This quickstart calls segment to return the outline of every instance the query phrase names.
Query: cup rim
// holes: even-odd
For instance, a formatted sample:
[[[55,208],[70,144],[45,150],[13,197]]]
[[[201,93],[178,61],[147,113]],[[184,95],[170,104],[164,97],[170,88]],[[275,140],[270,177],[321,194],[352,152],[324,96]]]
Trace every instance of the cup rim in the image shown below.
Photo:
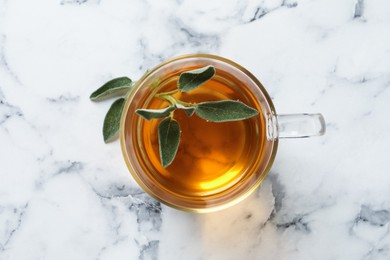
[[[125,143],[125,122],[130,105],[132,97],[142,81],[155,71],[164,66],[175,61],[190,58],[206,58],[219,60],[232,65],[244,73],[253,80],[260,89],[272,111],[276,114],[274,105],[271,98],[265,88],[255,76],[245,68],[233,61],[217,55],[209,54],[187,54],[174,57],[159,64],[150,70],[141,77],[134,86],[126,101],[121,115],[120,124],[120,141],[122,154],[128,169],[130,173],[139,186],[149,195],[158,201],[170,207],[187,212],[202,213],[206,213],[213,212],[228,208],[242,201],[254,192],[261,184],[264,179],[268,174],[274,162],[278,148],[278,138],[273,139],[273,146],[271,155],[267,166],[264,170],[263,174],[252,187],[238,197],[221,205],[208,208],[190,208],[177,205],[164,200],[156,196],[142,181],[134,171],[129,160]]]

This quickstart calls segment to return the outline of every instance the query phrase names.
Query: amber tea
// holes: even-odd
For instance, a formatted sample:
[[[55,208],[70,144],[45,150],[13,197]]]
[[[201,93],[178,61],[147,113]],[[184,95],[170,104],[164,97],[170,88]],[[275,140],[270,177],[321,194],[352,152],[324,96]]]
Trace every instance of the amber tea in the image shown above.
[[[218,56],[203,54],[196,54],[174,58],[157,66],[138,81],[125,103],[121,119],[121,145],[126,164],[132,175],[141,187],[152,196],[171,207],[183,210],[197,212],[208,212],[225,208],[238,202],[246,197],[258,187],[268,172],[274,160],[278,143],[275,118],[276,114],[271,99],[259,81],[243,67],[231,61]],[[187,104],[197,103],[195,113],[189,118],[182,109],[176,109],[173,116],[180,126],[180,141],[173,161],[163,164],[159,149],[161,149],[160,126],[163,119],[146,120],[144,115],[140,115],[139,110],[162,109],[168,106],[167,100],[161,99],[167,91],[176,100],[180,100]],[[217,102],[222,100],[230,100],[229,102],[244,104],[257,113],[243,120],[227,122],[211,122],[204,120],[205,116],[199,113],[199,106],[205,102]],[[176,91],[184,72],[210,66],[215,68],[215,74],[206,82],[186,93]]]
[[[159,120],[141,121],[137,132],[140,148],[142,152],[150,179],[155,186],[161,186],[166,190],[179,196],[206,196],[216,194],[237,184],[251,173],[249,166],[255,167],[261,161],[262,153],[262,147],[265,137],[264,128],[265,124],[261,114],[253,118],[240,121],[218,123],[206,121],[195,115],[189,117],[181,110],[176,110],[174,116],[181,126],[181,139],[176,157],[171,165],[166,168],[162,168],[159,156],[158,129]],[[231,100],[238,100],[256,109],[261,109],[256,99],[244,83],[235,78],[227,71],[217,70],[216,75],[209,81],[189,93],[175,93],[174,97],[183,101],[191,103],[198,103],[206,101]],[[172,74],[163,75],[159,80],[156,88],[157,92],[166,92],[176,89],[178,73]],[[167,106],[166,101],[154,97],[147,99],[147,103],[143,104],[142,108],[155,109],[161,109]],[[197,68],[193,66],[185,70]]]

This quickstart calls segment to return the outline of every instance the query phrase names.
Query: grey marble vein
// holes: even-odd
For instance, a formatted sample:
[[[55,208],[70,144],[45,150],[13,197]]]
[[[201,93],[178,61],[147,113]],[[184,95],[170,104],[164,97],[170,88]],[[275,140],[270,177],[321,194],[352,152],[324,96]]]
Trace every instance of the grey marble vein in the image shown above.
[[[262,18],[268,14],[277,10],[284,7],[287,8],[294,8],[298,6],[298,2],[286,2],[286,0],[283,0],[279,6],[271,8],[271,9],[264,7],[261,5],[257,7],[254,13],[252,19],[251,17],[247,23],[251,23],[258,20]]]
[[[47,98],[48,101],[52,103],[60,104],[70,102],[75,103],[73,102],[78,102],[80,100],[80,96],[73,96],[69,94],[64,94],[57,97],[53,97]]]
[[[99,4],[100,2],[100,0],[61,0],[60,4],[63,5],[81,5],[87,3],[94,2],[92,3]]]
[[[20,108],[11,104],[7,102],[2,94],[1,89],[0,90],[0,126],[12,117],[22,117],[23,115],[23,114]]]
[[[365,222],[366,222],[374,226],[383,226],[389,222],[390,220],[390,211],[386,209],[377,210],[373,210],[373,209],[366,205],[362,205],[359,215],[356,220],[357,225],[360,221]]]
[[[310,233],[311,231],[309,224],[310,223],[305,222],[304,217],[305,216],[299,215],[297,216],[296,216],[291,220],[281,223],[277,223],[276,226],[277,228],[282,230],[290,228],[294,228],[297,232],[298,231],[305,233]]]
[[[364,0],[356,0],[355,8],[353,16],[353,18],[361,18],[363,16],[364,6]]]
[[[4,251],[7,250],[8,245],[15,234],[19,229],[21,227],[24,216],[27,209],[29,205],[27,202],[25,205],[19,208],[13,208],[12,210],[12,214],[16,217],[13,219],[8,219],[6,225],[7,223],[6,229],[8,229],[9,230],[5,230],[6,234],[3,241],[0,242],[0,251]],[[4,207],[0,207],[0,213],[4,213],[4,211],[8,209]],[[16,220],[12,224],[13,221],[11,220]]]
[[[153,240],[155,241],[151,241],[146,245],[142,246],[142,248],[140,252],[139,260],[157,260],[159,241]]]

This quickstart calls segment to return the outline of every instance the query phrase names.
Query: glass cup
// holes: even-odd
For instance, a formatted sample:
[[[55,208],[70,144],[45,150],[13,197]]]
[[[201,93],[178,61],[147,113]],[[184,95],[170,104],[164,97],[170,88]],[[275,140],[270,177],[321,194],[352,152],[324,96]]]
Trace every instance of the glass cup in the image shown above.
[[[125,104],[121,119],[120,136],[122,152],[129,171],[140,186],[150,195],[161,202],[174,208],[186,211],[202,213],[223,209],[235,204],[247,197],[259,186],[269,171],[275,158],[279,138],[300,138],[323,135],[325,131],[325,122],[322,114],[294,114],[280,115],[276,113],[272,100],[259,80],[243,67],[230,60],[218,56],[206,54],[196,54],[177,57],[162,63],[145,74],[134,87]],[[182,169],[182,175],[171,176],[169,168],[161,170],[166,175],[163,179],[159,174],[159,169],[151,163],[153,159],[147,149],[147,142],[152,142],[152,132],[145,132],[145,124],[150,124],[134,113],[136,109],[147,108],[153,100],[155,95],[166,82],[176,81],[182,72],[208,65],[213,65],[216,70],[216,84],[222,83],[238,91],[245,88],[244,98],[252,101],[252,107],[256,107],[260,112],[259,116],[248,121],[249,123],[254,124],[253,131],[254,138],[247,144],[252,150],[245,155],[245,165],[240,168],[240,172],[233,179],[217,189],[205,191],[199,190],[190,192],[185,190],[176,190],[174,185],[168,185],[166,180],[174,182],[176,178],[185,178],[187,169]],[[245,153],[245,146],[241,153]]]

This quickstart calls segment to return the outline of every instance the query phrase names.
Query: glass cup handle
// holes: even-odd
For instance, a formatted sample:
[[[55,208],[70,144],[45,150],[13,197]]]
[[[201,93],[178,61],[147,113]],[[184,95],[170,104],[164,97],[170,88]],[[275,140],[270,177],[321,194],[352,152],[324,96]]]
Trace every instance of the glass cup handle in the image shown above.
[[[267,134],[268,139],[285,138],[303,138],[315,136],[319,136],[324,135],[326,130],[326,126],[325,121],[323,115],[319,113],[313,114],[301,113],[303,114],[290,114],[272,115],[268,117],[268,121]]]

